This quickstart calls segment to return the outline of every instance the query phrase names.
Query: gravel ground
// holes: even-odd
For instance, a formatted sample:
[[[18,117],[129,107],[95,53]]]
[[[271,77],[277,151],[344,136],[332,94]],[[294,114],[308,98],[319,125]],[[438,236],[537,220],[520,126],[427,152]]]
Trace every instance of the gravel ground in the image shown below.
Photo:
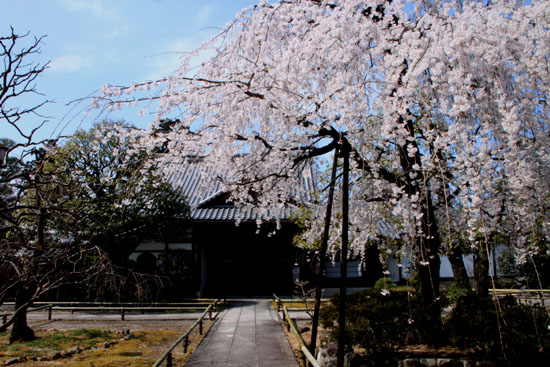
[[[37,331],[42,330],[66,330],[86,328],[98,328],[111,331],[119,332],[130,330],[130,331],[149,330],[172,330],[184,333],[194,322],[194,320],[129,320],[125,321],[115,320],[67,320],[63,319],[50,321],[44,320],[34,320],[29,323],[32,328]]]

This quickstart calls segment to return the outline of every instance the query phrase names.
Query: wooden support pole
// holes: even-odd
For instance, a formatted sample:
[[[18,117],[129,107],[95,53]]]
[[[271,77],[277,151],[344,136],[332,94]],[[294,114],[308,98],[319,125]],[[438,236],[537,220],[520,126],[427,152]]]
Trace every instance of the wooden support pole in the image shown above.
[[[322,286],[325,269],[325,262],[328,246],[331,219],[335,184],[338,159],[338,153],[337,149],[334,153],[332,170],[331,173],[331,180],[329,186],[329,191],[327,199],[327,204],[324,222],[324,227],[322,240],[318,260],[318,271],[316,275],[315,300],[314,307],[314,311],[312,319],[312,329],[309,350],[314,351],[318,348],[316,348],[320,310],[322,291]]]
[[[48,321],[51,321],[52,319],[52,311],[53,307],[54,306],[50,305],[48,307]]]
[[[203,323],[202,318],[199,323],[199,334],[202,335],[203,333]]]
[[[124,307],[121,307],[121,320],[124,321],[125,321],[125,312]]]
[[[344,367],[344,362],[346,335],[346,308],[347,278],[347,263],[348,241],[349,213],[349,151],[345,145],[342,147],[342,153],[344,161],[343,167],[342,188],[342,227],[341,262],[340,287],[338,326],[338,337],[337,360],[337,367]]]

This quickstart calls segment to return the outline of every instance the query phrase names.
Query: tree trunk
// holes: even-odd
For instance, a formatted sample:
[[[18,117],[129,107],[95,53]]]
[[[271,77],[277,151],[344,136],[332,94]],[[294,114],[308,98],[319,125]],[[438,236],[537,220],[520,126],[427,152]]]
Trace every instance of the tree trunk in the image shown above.
[[[484,244],[481,244],[477,252],[477,255],[475,259],[475,289],[476,294],[481,297],[488,297],[489,285],[489,261],[487,251]]]
[[[426,305],[430,305],[438,300],[440,280],[439,278],[440,264],[439,250],[440,248],[440,237],[430,190],[425,184],[424,174],[422,170],[422,161],[419,148],[416,142],[416,132],[414,123],[412,119],[406,119],[402,116],[399,116],[399,121],[410,137],[403,145],[399,146],[400,163],[404,174],[404,180],[403,187],[405,192],[411,197],[420,197],[419,208],[422,216],[415,241],[414,246],[420,264],[417,263],[419,287],[419,294],[421,298],[421,302]],[[417,178],[410,174],[415,172]],[[416,152],[411,155],[411,151]]]
[[[433,248],[434,247],[429,241],[428,245],[420,246],[425,254],[424,259],[429,263],[426,265],[421,264],[418,266],[419,286],[419,292],[423,304],[430,304],[437,300],[439,296],[439,289],[440,281],[439,277],[440,261],[439,256]],[[425,260],[419,259],[423,261]]]
[[[449,260],[453,273],[454,284],[456,288],[465,289],[471,292],[471,286],[467,272],[464,263],[461,250],[455,247],[451,247],[447,253],[447,257]]]
[[[420,264],[418,268],[420,292],[422,303],[427,304],[431,304],[437,301],[440,293],[439,289],[440,283],[440,258],[439,254],[440,244],[440,238],[435,216],[435,210],[432,203],[429,191],[424,198],[422,204],[424,215],[422,219],[422,236],[419,240],[418,246],[420,255],[420,261],[428,261],[427,265]]]
[[[435,211],[431,199],[430,193],[426,192],[424,198],[421,202],[424,214],[421,221],[422,229],[421,237],[417,244],[419,249],[420,261],[428,262],[418,266],[419,286],[419,290],[420,302],[427,322],[421,336],[422,343],[433,345],[439,345],[445,342],[445,334],[443,331],[443,324],[441,316],[440,285],[440,257],[439,253],[440,245],[440,238],[437,223],[435,219]]]
[[[31,341],[36,339],[34,331],[28,326],[27,319],[27,309],[32,303],[32,299],[34,295],[35,285],[31,283],[27,282],[20,287],[16,294],[15,305],[16,314],[14,316],[14,320],[9,341],[10,344],[16,341]]]

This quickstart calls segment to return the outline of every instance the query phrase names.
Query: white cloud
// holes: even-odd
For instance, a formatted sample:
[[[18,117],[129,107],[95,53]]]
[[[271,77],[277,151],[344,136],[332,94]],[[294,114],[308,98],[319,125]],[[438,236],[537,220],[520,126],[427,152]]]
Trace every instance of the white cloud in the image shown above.
[[[49,70],[53,72],[74,72],[79,71],[83,69],[91,67],[93,63],[91,60],[80,55],[71,54],[73,55],[64,55],[56,58],[51,61]]]

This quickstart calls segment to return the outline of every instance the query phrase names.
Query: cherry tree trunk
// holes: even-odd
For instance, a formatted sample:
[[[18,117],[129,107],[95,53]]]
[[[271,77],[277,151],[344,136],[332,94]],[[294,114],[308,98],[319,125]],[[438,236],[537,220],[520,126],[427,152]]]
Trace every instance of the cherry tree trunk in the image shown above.
[[[405,174],[402,189],[410,198],[419,197],[418,206],[420,220],[417,226],[417,234],[414,243],[414,248],[418,261],[417,267],[418,271],[419,293],[422,304],[429,305],[438,300],[440,281],[439,277],[440,261],[439,253],[441,242],[430,188],[426,186],[424,174],[422,170],[422,161],[419,148],[416,142],[416,131],[414,121],[410,118],[406,119],[400,115],[398,121],[408,136],[407,142],[399,146],[399,153],[401,168]]]
[[[451,248],[447,253],[447,257],[451,265],[455,287],[468,290],[471,290],[471,286],[467,272],[464,263],[462,255],[462,251],[458,248]]]
[[[440,266],[440,260],[438,252],[439,248],[439,243],[433,239],[424,239],[423,244],[419,244],[418,247],[423,254],[423,258],[426,260],[427,264],[422,263],[418,265],[419,287],[419,293],[421,298],[421,302],[425,304],[430,304],[434,302],[438,299],[440,292],[439,293],[440,280],[439,276]]]
[[[475,291],[478,296],[483,297],[487,297],[489,289],[489,261],[488,257],[487,250],[483,244],[482,244],[477,252],[477,255],[475,259]]]

